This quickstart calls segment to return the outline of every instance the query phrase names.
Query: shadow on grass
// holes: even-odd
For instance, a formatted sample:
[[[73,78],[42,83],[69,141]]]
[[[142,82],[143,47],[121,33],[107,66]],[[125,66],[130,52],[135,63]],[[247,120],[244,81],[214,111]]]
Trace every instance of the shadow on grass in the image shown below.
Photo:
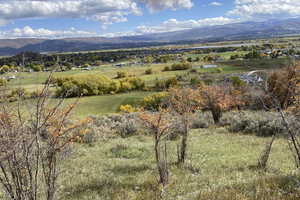
[[[275,199],[286,200],[296,200],[300,199],[300,193],[299,189],[300,189],[299,181],[300,181],[299,177],[293,176],[273,176],[269,177],[265,177],[259,178],[250,183],[243,184],[239,184],[217,188],[211,191],[204,191],[200,193],[197,199],[200,200],[271,200]]]
[[[135,175],[143,172],[147,170],[152,170],[152,168],[148,165],[131,166],[127,165],[118,165],[120,166],[116,166],[111,169],[109,169],[113,174],[118,175]]]
[[[130,194],[134,193],[136,197],[135,199],[153,200],[158,198],[160,194],[160,190],[158,184],[154,179],[150,180],[146,179],[142,184],[138,184],[134,181],[130,182],[126,181],[116,181],[112,179],[100,180],[94,179],[88,182],[79,184],[66,188],[63,192],[64,196],[63,199],[94,199],[96,195],[98,197],[95,199],[128,199]]]

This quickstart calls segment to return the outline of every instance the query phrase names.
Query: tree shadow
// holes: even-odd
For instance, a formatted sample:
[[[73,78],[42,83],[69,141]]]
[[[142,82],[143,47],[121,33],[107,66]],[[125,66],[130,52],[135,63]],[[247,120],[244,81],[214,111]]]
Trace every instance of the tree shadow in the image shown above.
[[[63,199],[81,199],[84,197],[90,198],[89,196],[91,193],[99,195],[99,197],[106,199],[120,199],[120,197],[124,197],[126,199],[129,193],[133,191],[133,192],[142,196],[146,194],[153,196],[158,196],[160,191],[157,182],[153,181],[146,180],[140,184],[134,181],[130,182],[126,181],[125,182],[121,182],[111,179],[100,180],[94,179],[84,183],[74,185],[64,189],[62,192],[64,195]]]
[[[117,175],[135,175],[143,172],[147,170],[154,170],[148,165],[140,165],[136,166],[124,165],[118,165],[120,166],[116,166],[111,169],[108,169],[108,170]]]

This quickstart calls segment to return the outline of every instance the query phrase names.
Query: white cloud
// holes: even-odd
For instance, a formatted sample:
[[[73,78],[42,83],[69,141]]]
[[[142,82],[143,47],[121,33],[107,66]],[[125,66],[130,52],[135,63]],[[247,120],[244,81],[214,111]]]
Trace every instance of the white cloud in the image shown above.
[[[212,2],[208,5],[213,6],[220,6],[224,5],[220,2],[218,2],[214,1],[216,2]]]
[[[12,30],[8,31],[0,31],[0,37],[1,39],[14,38],[59,38],[78,37],[88,37],[97,36],[97,34],[93,32],[84,31],[78,30],[74,28],[70,28],[69,30],[52,30],[41,28],[37,29],[33,29],[29,26],[25,26],[24,28],[16,28]]]
[[[299,16],[300,14],[300,1],[298,0],[235,0],[235,8],[229,12],[228,11],[228,15],[233,15],[242,17],[246,19],[255,19],[260,18],[264,19],[273,17],[284,16],[288,17],[295,16]]]
[[[57,38],[87,37],[113,37],[132,36],[148,34],[153,33],[159,33],[175,31],[186,30],[194,28],[201,27],[216,25],[222,25],[231,23],[238,22],[238,20],[224,17],[217,17],[215,18],[208,18],[196,20],[179,21],[175,19],[170,19],[156,26],[138,26],[134,31],[120,32],[108,33],[104,34],[100,34],[93,32],[78,30],[74,28],[70,28],[69,30],[51,30],[43,28],[34,29],[29,26],[25,26],[24,28],[16,28],[12,30],[8,31],[0,31],[0,39],[9,38],[48,38],[52,39]]]
[[[134,14],[139,14],[140,12],[135,1],[129,0],[64,0],[66,1],[58,0],[21,0],[12,0],[8,1],[0,1],[0,20],[10,20],[32,18],[49,18],[53,17],[68,18],[72,17],[75,18],[83,18],[94,19],[106,24],[125,21],[125,16],[131,13]]]
[[[147,7],[151,10],[153,11],[165,9],[172,9],[174,10],[178,8],[182,8],[189,9],[193,7],[193,5],[192,0],[140,0],[145,3],[146,3]]]
[[[174,31],[185,30],[200,27],[210,26],[217,25],[222,25],[236,22],[239,20],[229,18],[221,17],[218,17],[214,18],[208,18],[197,20],[193,20],[179,21],[175,19],[170,19],[157,26],[138,26],[136,32],[139,33],[143,34],[150,33],[158,33]]]
[[[127,21],[127,15],[133,14],[136,15],[142,15],[141,10],[138,5],[140,3],[144,3],[149,9],[154,10],[185,8],[191,8],[193,4],[192,4],[191,0],[0,0],[0,25],[8,21],[12,21],[18,19],[45,18],[85,18],[99,21],[105,25]]]

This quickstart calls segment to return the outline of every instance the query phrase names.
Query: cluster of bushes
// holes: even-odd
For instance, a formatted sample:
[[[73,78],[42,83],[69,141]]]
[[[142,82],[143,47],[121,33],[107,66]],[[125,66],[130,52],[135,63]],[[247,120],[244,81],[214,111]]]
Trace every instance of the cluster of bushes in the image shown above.
[[[122,71],[118,71],[117,74],[116,78],[119,79],[124,78],[128,76],[126,72]]]
[[[70,97],[87,96],[100,95],[107,94],[111,94],[130,91],[135,90],[140,90],[145,88],[145,82],[139,78],[134,77],[130,77],[118,80],[113,80],[105,76],[101,75],[74,75],[70,76],[55,78],[51,82],[58,87],[56,94],[58,96]]]
[[[145,74],[148,75],[153,74],[153,70],[151,68],[146,70],[145,69]]]
[[[255,134],[255,135],[264,137],[271,136],[277,133],[282,134],[286,132],[286,130],[282,120],[278,113],[261,111],[253,112],[249,112],[233,113],[235,112],[228,113],[224,116],[222,120],[224,125],[229,125],[228,130],[232,132],[238,132],[250,134]],[[293,117],[289,116],[288,119],[290,126],[294,129],[300,129],[300,124]]]
[[[230,81],[234,87],[241,87],[246,85],[246,84],[243,80],[242,81],[240,77],[236,76],[233,76],[229,78]]]
[[[7,80],[6,79],[0,78],[0,87],[5,87],[7,84]]]
[[[246,59],[258,59],[262,58],[262,56],[258,51],[254,50],[248,53],[243,57]]]
[[[143,99],[142,105],[145,109],[150,110],[158,110],[159,106],[167,99],[168,95],[168,93],[166,92],[160,92],[158,93],[157,93],[147,96]]]
[[[236,55],[231,55],[230,58],[230,60],[234,60],[237,59],[242,58],[242,56],[238,54],[234,54]]]
[[[4,94],[3,95],[3,99],[0,100],[0,102],[4,102],[2,101],[9,102],[14,102],[19,100],[20,99],[24,100],[26,99],[30,99],[40,97],[42,91],[36,90],[32,92],[27,91],[25,88],[15,88],[11,90]]]
[[[119,109],[121,112],[126,113],[132,113],[136,111],[137,109],[131,105],[127,104],[125,105],[121,105]]]
[[[25,67],[28,68],[29,68],[34,71],[37,72],[43,71],[44,66],[39,64],[30,64]]]
[[[0,67],[0,74],[3,74],[9,72],[16,71],[20,71],[20,68],[12,65],[4,65]]]
[[[198,58],[197,56],[193,61],[193,58],[192,57],[188,57],[187,60],[189,62],[199,62],[200,60],[199,56]]]
[[[155,86],[154,86],[156,90],[163,90],[168,89],[172,87],[174,87],[178,85],[178,81],[176,77],[172,77],[170,78],[169,78],[165,80],[156,80],[155,82]]]
[[[90,133],[90,136],[86,135],[86,137],[92,137],[96,136],[107,137],[113,137],[114,135],[124,137],[135,135],[140,131],[143,130],[142,126],[136,113],[130,113],[126,114],[121,114],[123,115],[116,114],[99,117],[93,116],[91,118],[93,122],[92,126],[90,127],[94,130]]]
[[[192,68],[192,65],[190,63],[186,63],[185,62],[181,63],[177,63],[170,66],[172,67],[167,66],[162,70],[164,71],[176,71],[183,70],[187,70]]]

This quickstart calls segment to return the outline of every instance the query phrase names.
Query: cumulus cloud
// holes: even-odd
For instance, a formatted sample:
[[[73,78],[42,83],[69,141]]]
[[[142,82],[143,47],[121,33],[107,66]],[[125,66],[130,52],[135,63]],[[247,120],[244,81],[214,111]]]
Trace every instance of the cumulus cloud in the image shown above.
[[[16,28],[12,30],[8,31],[0,31],[0,37],[1,39],[6,38],[4,39],[11,38],[58,38],[77,37],[88,37],[97,36],[97,34],[93,32],[84,31],[75,29],[76,28],[71,28],[68,30],[51,30],[43,28],[35,29],[34,29],[29,26],[25,26],[24,28]]]
[[[142,0],[142,2],[146,3],[147,7],[151,10],[153,11],[165,9],[173,9],[173,10],[178,8],[182,8],[189,9],[193,7],[193,4],[191,0]]]
[[[140,11],[135,1],[129,0],[66,0],[62,1],[62,0],[12,0],[8,1],[0,1],[0,20],[10,20],[32,18],[49,18],[53,17],[72,18],[85,18],[98,20],[103,23],[106,24],[125,21],[125,16],[129,14],[140,14]]]
[[[208,18],[197,20],[193,20],[179,21],[175,19],[170,19],[157,26],[138,26],[136,32],[139,33],[143,34],[150,33],[158,33],[174,31],[185,30],[200,27],[210,26],[217,25],[222,25],[237,22],[237,21],[238,20],[224,17],[217,17],[215,18]]]
[[[290,17],[293,16],[299,16],[300,14],[300,1],[298,0],[245,0],[235,0],[235,8],[227,13],[229,14],[227,15],[233,15],[242,17],[246,19],[260,18],[264,19],[269,17],[284,16]]]
[[[149,9],[154,10],[185,8],[189,8],[193,6],[191,0],[121,0],[0,0],[0,25],[6,22],[18,19],[39,18],[85,18],[99,21],[105,25],[128,21],[126,16],[131,14],[138,15],[142,14],[141,10],[138,5],[140,3],[144,3]]]
[[[212,2],[208,5],[213,6],[220,6],[224,5],[220,2],[218,2],[214,1],[216,2]]]

